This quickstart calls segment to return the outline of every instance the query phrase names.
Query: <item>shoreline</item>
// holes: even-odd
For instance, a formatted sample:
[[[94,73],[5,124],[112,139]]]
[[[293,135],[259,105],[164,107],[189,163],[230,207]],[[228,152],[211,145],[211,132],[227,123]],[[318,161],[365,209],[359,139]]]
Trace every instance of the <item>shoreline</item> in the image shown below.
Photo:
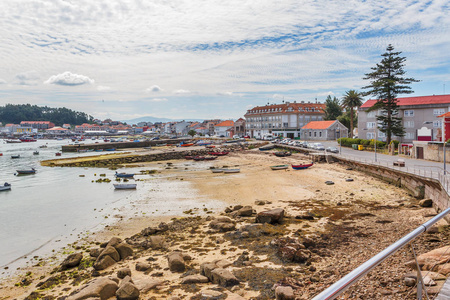
[[[143,216],[135,216],[127,219],[121,218],[104,230],[76,242],[72,246],[73,251],[90,248],[113,237],[128,238],[134,236],[144,228],[153,227],[162,222],[170,224],[179,220],[186,220],[186,224],[195,223],[191,241],[184,239],[189,236],[189,232],[172,232],[173,237],[165,235],[170,245],[168,251],[181,250],[192,256],[191,264],[194,270],[203,262],[219,258],[231,260],[238,259],[243,248],[252,258],[253,271],[258,272],[262,266],[278,269],[287,274],[292,271],[300,277],[305,275],[311,278],[330,267],[330,263],[337,260],[345,261],[349,258],[330,255],[331,249],[318,248],[318,252],[312,252],[310,265],[281,263],[271,250],[265,246],[260,250],[247,241],[211,231],[208,225],[209,221],[222,215],[225,207],[242,206],[251,205],[256,212],[282,207],[286,210],[287,220],[280,230],[290,236],[311,237],[323,243],[322,239],[325,235],[339,248],[342,241],[334,240],[339,237],[345,240],[352,236],[352,231],[361,226],[373,235],[374,243],[368,247],[372,251],[383,248],[409,229],[404,228],[387,238],[372,231],[374,218],[381,222],[390,219],[384,226],[393,226],[398,223],[406,227],[425,221],[425,215],[432,213],[432,209],[415,209],[416,202],[405,191],[389,185],[379,180],[355,171],[347,170],[338,165],[318,164],[306,171],[270,171],[268,166],[286,162],[306,161],[305,157],[299,154],[284,159],[253,151],[247,151],[243,153],[235,153],[220,160],[209,163],[196,163],[192,169],[184,170],[186,161],[166,161],[172,165],[162,171],[167,181],[187,181],[205,202],[214,199],[226,205],[212,214],[210,208],[203,212],[200,206],[188,213],[161,217]],[[149,251],[136,249],[138,256],[132,260],[119,263],[118,267],[129,266],[132,271],[132,278],[138,281],[143,279],[143,274],[133,269],[136,262],[143,261],[140,257],[157,254],[155,264],[161,266],[160,271],[154,273],[163,273],[166,288],[149,292],[144,295],[158,299],[167,299],[163,292],[171,286],[180,298],[196,295],[200,290],[187,291],[179,287],[179,274],[165,270],[167,251]],[[0,284],[0,289],[15,297],[24,297],[31,293],[38,278],[49,274],[48,270],[55,266],[65,257],[61,256],[40,273],[33,269],[33,282],[27,287],[11,287],[14,278]],[[252,287],[252,281],[238,267],[231,267],[240,279],[249,279],[242,282],[238,289],[221,292],[237,294],[247,300],[259,294]],[[214,175],[206,167],[211,165],[218,166],[239,166],[242,173]],[[234,221],[242,228],[253,223],[254,214],[250,217],[239,217]],[[190,251],[199,242],[207,247],[208,251]],[[319,288],[317,284],[312,284],[307,290],[310,297]],[[325,284],[338,278],[336,274],[322,279]],[[75,288],[68,283],[59,287],[69,289],[71,293]],[[268,238],[267,242],[277,237],[279,233],[271,233],[264,241]],[[361,251],[360,246],[351,246],[348,251]],[[138,167],[148,167],[156,163],[139,163]],[[273,285],[280,282],[279,274],[273,277]],[[336,185],[328,186],[323,183],[328,180],[333,180]],[[356,231],[353,239],[365,238]],[[346,178],[355,178],[354,183],[346,183]],[[345,269],[354,266],[355,262],[349,262]],[[308,271],[312,264],[318,272]],[[366,257],[359,254],[356,260],[362,260]],[[216,241],[221,242],[213,247],[210,243]],[[208,287],[208,284],[200,285],[201,289]],[[399,216],[392,215],[393,208]],[[265,204],[256,205],[258,201]]]

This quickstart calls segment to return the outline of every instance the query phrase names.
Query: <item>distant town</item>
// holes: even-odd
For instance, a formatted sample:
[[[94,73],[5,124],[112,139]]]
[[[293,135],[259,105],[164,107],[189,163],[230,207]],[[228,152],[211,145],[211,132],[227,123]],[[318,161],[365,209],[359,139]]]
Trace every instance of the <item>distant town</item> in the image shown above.
[[[65,124],[58,126],[49,121],[41,121],[25,120],[17,124],[1,124],[0,131],[2,136],[11,138],[23,136],[46,137],[83,136],[139,135],[177,137],[185,136],[220,137],[224,138],[245,137],[261,139],[268,136],[307,140],[335,140],[341,137],[355,137],[384,141],[385,137],[384,133],[376,129],[376,119],[378,112],[368,109],[374,104],[376,100],[369,100],[357,109],[357,127],[350,133],[348,127],[337,120],[326,120],[326,104],[322,103],[301,101],[285,102],[278,104],[267,104],[263,106],[257,106],[247,110],[243,117],[236,120],[211,119],[200,122],[188,121],[166,122],[140,122],[136,124],[129,124],[109,119],[102,120],[94,119],[89,123],[84,123],[80,125]],[[406,146],[411,145],[414,140],[423,141],[439,141],[450,138],[450,122],[443,122],[449,117],[450,95],[434,95],[428,96],[398,98],[399,112],[405,132],[405,136],[394,138]]]

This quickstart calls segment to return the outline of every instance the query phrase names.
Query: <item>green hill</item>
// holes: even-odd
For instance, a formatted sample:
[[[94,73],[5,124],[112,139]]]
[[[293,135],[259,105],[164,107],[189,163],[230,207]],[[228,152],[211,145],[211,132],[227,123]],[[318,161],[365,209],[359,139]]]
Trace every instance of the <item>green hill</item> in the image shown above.
[[[15,105],[11,104],[7,104],[4,106],[0,106],[0,120],[3,124],[12,123],[18,124],[22,121],[49,121],[53,123],[57,126],[61,126],[66,123],[73,125],[79,125],[83,123],[92,123],[93,117],[83,112],[78,112],[64,107],[60,108],[51,108],[46,106],[42,107],[36,105],[24,104]]]

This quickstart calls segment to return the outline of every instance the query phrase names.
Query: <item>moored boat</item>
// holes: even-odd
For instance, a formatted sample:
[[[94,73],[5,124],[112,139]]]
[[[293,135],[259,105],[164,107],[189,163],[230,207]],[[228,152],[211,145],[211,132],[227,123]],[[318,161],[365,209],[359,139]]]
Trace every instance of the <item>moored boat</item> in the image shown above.
[[[108,148],[110,149],[105,149],[105,151],[116,151],[116,148]]]
[[[229,151],[223,151],[221,152],[208,152],[209,155],[219,156],[223,156],[229,154]]]
[[[39,151],[35,151],[34,150],[33,155],[39,155]]]
[[[11,184],[10,184],[6,182],[5,181],[4,185],[1,185],[0,187],[0,191],[4,191],[11,190]]]
[[[187,147],[195,145],[192,143],[187,143],[185,144],[180,144],[180,147]]]
[[[56,156],[61,156],[63,154],[60,152],[55,153]]]
[[[120,173],[116,172],[115,175],[116,177],[121,178],[130,178],[134,177],[135,174],[133,173]]]
[[[121,184],[113,184],[114,188],[117,189],[136,189],[137,185],[138,184],[119,183]]]
[[[16,170],[18,176],[19,175],[26,175],[35,174],[36,172],[37,171],[33,168],[29,169],[23,170]]]
[[[29,137],[24,137],[19,139],[21,140],[19,141],[24,142],[36,142],[37,140],[33,138]]]
[[[239,173],[240,171],[240,169],[223,169],[223,173]]]
[[[207,156],[206,155],[205,160],[213,160],[217,159],[217,156]]]
[[[20,155],[11,155],[12,160],[13,159],[17,159],[20,158]]]
[[[313,166],[313,162],[309,163],[311,164],[303,164],[295,165],[291,165],[294,170],[306,169],[312,166]]]
[[[98,152],[102,152],[104,150],[102,149],[96,149],[93,151]]]
[[[275,145],[269,144],[271,145],[268,145],[260,147],[259,148],[260,151],[266,151],[271,150],[275,148]]]
[[[285,164],[287,165],[282,165],[270,166],[271,169],[274,170],[288,169],[289,165]]]
[[[195,156],[194,155],[193,160],[198,161],[204,161],[205,159],[205,157],[203,156]]]
[[[274,152],[273,154],[278,157],[283,157],[290,156],[292,153],[288,151],[277,151],[279,152]]]
[[[40,148],[47,148],[47,145],[42,145],[40,146],[38,147]]]
[[[22,141],[18,139],[8,139],[4,141],[6,141],[6,143],[22,143]]]
[[[219,168],[214,168],[210,170],[213,172],[211,173],[223,173],[224,170]]]
[[[194,156],[187,155],[186,154],[185,159],[189,160],[194,158],[192,157]]]

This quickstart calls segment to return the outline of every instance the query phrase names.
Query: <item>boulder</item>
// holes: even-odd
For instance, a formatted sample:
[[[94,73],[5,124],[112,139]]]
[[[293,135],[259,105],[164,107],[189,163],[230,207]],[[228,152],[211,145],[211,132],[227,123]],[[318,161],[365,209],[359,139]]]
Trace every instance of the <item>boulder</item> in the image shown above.
[[[227,267],[232,265],[233,264],[229,261],[224,259],[220,260],[217,260],[213,262],[218,268],[227,268]]]
[[[66,300],[82,300],[90,298],[100,298],[101,300],[105,300],[109,298],[114,297],[118,288],[117,283],[112,280],[108,278],[102,277],[103,278],[98,278],[91,281],[79,289],[74,292],[73,294],[66,298]]]
[[[155,234],[159,231],[158,230],[156,227],[148,227],[146,228],[141,231],[141,235],[146,236],[154,235]]]
[[[133,255],[133,250],[131,246],[124,242],[121,243],[115,246],[116,251],[119,253],[120,259],[122,259],[122,260],[128,257],[129,256]]]
[[[107,246],[115,247],[123,241],[121,239],[117,237],[112,237],[114,238],[111,238],[109,242],[108,241]]]
[[[253,208],[250,206],[246,206],[244,207],[243,207],[238,210],[234,211],[231,215],[234,217],[241,216],[241,217],[245,217],[252,216],[253,212]]]
[[[147,244],[145,248],[150,248],[154,250],[167,248],[166,247],[166,245],[164,237],[160,236],[152,236],[147,239]]]
[[[95,249],[91,249],[89,253],[91,257],[93,257],[98,258],[96,257],[100,256],[101,252],[105,249],[99,248],[93,248]]]
[[[125,278],[127,276],[131,276],[131,269],[129,268],[122,268],[118,270],[117,271],[117,277],[121,279]]]
[[[95,270],[103,270],[115,264],[117,262],[109,256],[103,256],[102,258],[98,258],[94,264],[93,266]]]
[[[266,204],[267,203],[263,200],[256,200],[255,203],[255,205],[257,205],[261,206]]]
[[[284,209],[280,208],[261,212],[257,214],[256,219],[256,223],[268,223],[272,224],[277,223],[281,223],[284,216]]]
[[[233,207],[233,211],[237,211],[241,209],[242,207],[243,209],[243,205],[236,205]]]
[[[159,280],[149,279],[142,279],[140,280],[136,280],[134,284],[138,288],[141,293],[146,293],[151,290],[163,284],[163,281]]]
[[[98,260],[104,257],[105,256],[109,256],[117,262],[120,261],[120,255],[115,248],[109,245],[101,252],[101,253],[97,260]]]
[[[432,207],[433,201],[432,203],[432,199],[424,199],[420,201],[419,204],[422,207]]]
[[[186,268],[185,262],[184,260],[181,252],[176,251],[171,253],[167,256],[168,260],[169,266],[170,271],[175,272],[184,272]]]
[[[83,257],[83,254],[81,253],[76,253],[69,255],[61,264],[61,270],[65,270],[79,265]]]
[[[210,227],[221,232],[225,232],[235,230],[235,224],[233,220],[227,217],[220,217],[210,222],[209,227]]]
[[[150,264],[143,262],[137,262],[135,268],[138,271],[146,271],[151,268]]]
[[[127,282],[119,287],[119,288],[116,292],[116,296],[118,300],[135,300],[139,299],[140,292],[136,286],[130,282]]]
[[[201,297],[200,299],[204,300],[208,299],[209,300],[215,300],[224,299],[224,294],[218,291],[208,289],[206,290],[201,291]]]
[[[448,275],[441,272],[441,269],[448,269],[448,273],[450,273],[450,266],[445,268],[445,263],[450,260],[450,251],[448,251],[448,246],[445,246],[420,255],[417,258],[418,263],[421,270],[433,270],[439,270],[439,273],[446,275]],[[415,260],[412,260],[406,263],[407,266],[413,269],[417,268]]]
[[[200,274],[205,276],[211,280],[212,282],[212,276],[211,272],[218,267],[216,265],[215,263],[204,263],[200,265]]]
[[[288,286],[277,286],[275,290],[275,294],[276,300],[294,300],[295,298],[294,293],[292,287]]]
[[[205,276],[198,274],[195,275],[190,275],[185,277],[181,280],[181,284],[191,284],[206,283],[210,280]]]
[[[225,269],[221,268],[217,268],[213,270],[212,270],[211,274],[212,280],[210,280],[214,283],[224,287],[230,287],[239,284],[239,280],[229,271]]]

